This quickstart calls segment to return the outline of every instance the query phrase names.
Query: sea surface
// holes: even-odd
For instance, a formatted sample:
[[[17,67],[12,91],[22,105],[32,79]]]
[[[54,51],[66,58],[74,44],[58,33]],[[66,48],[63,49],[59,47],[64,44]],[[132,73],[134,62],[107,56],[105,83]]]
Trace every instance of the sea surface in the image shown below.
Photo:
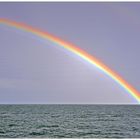
[[[140,138],[140,105],[0,105],[0,138]]]

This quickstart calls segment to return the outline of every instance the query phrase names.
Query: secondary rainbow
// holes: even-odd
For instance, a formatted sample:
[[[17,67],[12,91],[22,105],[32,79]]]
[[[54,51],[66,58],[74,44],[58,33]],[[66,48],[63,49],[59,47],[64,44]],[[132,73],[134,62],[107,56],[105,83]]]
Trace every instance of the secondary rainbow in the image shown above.
[[[55,43],[60,47],[61,47],[73,53],[89,63],[100,69],[103,72],[115,81],[122,87],[139,103],[140,103],[140,93],[127,82],[115,72],[108,67],[100,61],[93,56],[89,54],[83,50],[79,48],[79,47],[65,41],[45,31],[45,32],[38,29],[30,26],[26,24],[22,23],[20,23],[6,19],[1,18],[0,21],[0,23],[5,25],[10,26],[23,31],[32,33],[33,34],[39,37],[46,39]]]

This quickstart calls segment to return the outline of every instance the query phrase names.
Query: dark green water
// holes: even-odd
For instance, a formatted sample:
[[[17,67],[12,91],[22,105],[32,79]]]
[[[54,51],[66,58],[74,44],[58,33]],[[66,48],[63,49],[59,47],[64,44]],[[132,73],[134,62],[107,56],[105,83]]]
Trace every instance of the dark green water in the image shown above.
[[[140,106],[132,105],[0,105],[0,138],[140,138]]]

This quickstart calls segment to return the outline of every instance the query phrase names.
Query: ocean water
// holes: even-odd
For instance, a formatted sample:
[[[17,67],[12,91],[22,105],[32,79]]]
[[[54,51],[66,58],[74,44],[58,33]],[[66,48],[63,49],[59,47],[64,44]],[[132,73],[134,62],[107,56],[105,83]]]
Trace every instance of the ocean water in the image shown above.
[[[140,105],[0,105],[0,138],[140,138]]]

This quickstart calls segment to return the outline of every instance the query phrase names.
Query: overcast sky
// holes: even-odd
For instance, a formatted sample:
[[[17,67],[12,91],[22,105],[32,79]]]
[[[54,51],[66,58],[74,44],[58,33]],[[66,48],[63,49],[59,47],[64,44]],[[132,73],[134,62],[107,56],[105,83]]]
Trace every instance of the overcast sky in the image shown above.
[[[92,65],[82,60],[78,57],[70,53],[47,41],[33,35],[1,24],[0,27],[0,103],[78,103],[87,103],[91,104],[98,103],[136,103],[136,100],[131,96],[121,87],[109,77]],[[140,20],[140,3],[63,3],[38,3],[4,3],[0,2],[0,18],[7,18],[18,22],[22,22],[51,33],[78,46],[97,58],[105,64],[115,71],[138,90],[140,91],[140,77],[139,73],[140,69]]]

